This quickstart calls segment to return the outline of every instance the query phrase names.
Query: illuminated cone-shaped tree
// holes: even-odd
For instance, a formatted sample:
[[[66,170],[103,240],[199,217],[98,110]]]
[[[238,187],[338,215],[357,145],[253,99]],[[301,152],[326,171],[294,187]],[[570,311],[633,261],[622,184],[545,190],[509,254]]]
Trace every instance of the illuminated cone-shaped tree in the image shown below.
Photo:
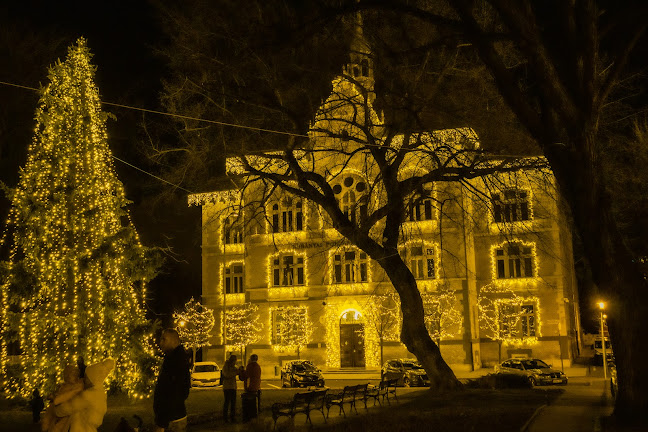
[[[106,114],[102,112],[98,90],[94,82],[95,69],[85,40],[81,38],[69,48],[66,60],[55,64],[49,71],[49,84],[43,89],[36,113],[36,130],[18,186],[11,194],[12,206],[2,240],[10,255],[3,268],[0,292],[1,355],[2,388],[11,394],[29,395],[35,388],[48,393],[60,382],[65,364],[74,364],[81,355],[87,365],[109,356],[116,360],[116,367],[108,380],[111,386],[140,397],[152,388],[155,363],[151,342],[151,330],[143,309],[146,283],[156,274],[151,250],[143,247],[125,209],[127,203],[123,187],[116,175],[107,141]],[[20,354],[18,362],[10,361],[10,354]]]
[[[240,350],[243,361],[245,361],[245,351],[248,345],[258,340],[261,331],[264,327],[259,321],[259,317],[257,313],[258,307],[251,303],[243,303],[245,304],[233,306],[227,309],[226,314],[226,332],[227,338],[226,345],[235,347]]]
[[[192,297],[185,305],[183,311],[173,313],[176,329],[186,348],[192,348],[192,364],[195,364],[196,356],[196,352],[199,348],[210,345],[211,332],[215,324],[215,319],[212,310],[204,306]]]

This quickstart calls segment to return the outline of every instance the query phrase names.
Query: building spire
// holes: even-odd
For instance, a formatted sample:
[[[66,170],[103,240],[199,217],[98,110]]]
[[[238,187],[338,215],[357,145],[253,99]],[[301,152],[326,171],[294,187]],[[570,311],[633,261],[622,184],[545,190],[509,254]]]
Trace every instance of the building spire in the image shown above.
[[[373,72],[373,65],[370,47],[363,34],[363,21],[360,12],[356,12],[354,22],[354,33],[351,41],[349,53],[349,61],[344,68],[344,74],[362,83],[366,89],[373,90],[374,79]]]

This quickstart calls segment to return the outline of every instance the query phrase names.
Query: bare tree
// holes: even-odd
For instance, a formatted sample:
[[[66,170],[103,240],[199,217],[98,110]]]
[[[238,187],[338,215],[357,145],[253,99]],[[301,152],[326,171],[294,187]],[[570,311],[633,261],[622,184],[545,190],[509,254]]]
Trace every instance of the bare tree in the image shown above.
[[[648,286],[640,265],[629,249],[614,217],[608,185],[610,181],[603,172],[604,122],[614,101],[612,97],[616,88],[628,75],[631,57],[645,33],[648,5],[644,2],[628,2],[615,8],[602,1],[584,0],[547,2],[496,0],[455,0],[415,3],[400,1],[366,0],[345,3],[347,14],[364,8],[412,18],[411,27],[435,26],[442,36],[452,35],[475,52],[490,73],[499,92],[519,120],[539,146],[551,165],[561,192],[570,210],[596,285],[609,304],[609,326],[616,345],[615,352],[618,369],[619,390],[614,413],[620,421],[648,424],[648,370],[642,365],[648,349],[633,342],[646,335],[647,324],[644,318],[648,312]],[[440,40],[436,33],[436,39],[421,43],[422,48]]]
[[[424,198],[437,202],[428,185],[435,183],[462,183],[497,172],[516,172],[521,169],[543,167],[547,163],[542,158],[492,157],[478,149],[475,132],[464,128],[425,134],[425,108],[430,107],[431,99],[416,100],[400,97],[378,99],[373,85],[362,73],[363,65],[358,61],[360,76],[351,68],[333,81],[333,92],[329,86],[334,74],[345,61],[350,41],[357,40],[355,15],[351,20],[337,20],[328,9],[311,6],[296,10],[280,2],[255,3],[254,14],[245,14],[246,27],[252,21],[265,29],[263,41],[251,38],[238,23],[227,2],[215,14],[205,4],[167,13],[173,27],[176,51],[168,51],[176,76],[166,84],[165,104],[171,110],[198,116],[209,115],[223,122],[238,123],[244,118],[248,129],[214,126],[187,118],[180,123],[179,137],[183,145],[171,148],[157,147],[155,155],[169,165],[176,165],[182,179],[197,176],[212,178],[216,172],[236,174],[241,196],[245,197],[245,207],[238,215],[253,214],[252,220],[267,221],[266,204],[280,194],[302,200],[322,215],[323,224],[336,230],[341,238],[358,247],[381,267],[399,294],[404,321],[400,339],[422,362],[434,387],[453,390],[459,384],[426,330],[423,303],[414,276],[398,252],[403,236],[403,224],[412,206]],[[335,184],[341,184],[348,169],[361,173],[363,188],[353,200],[341,196]],[[395,86],[390,93],[383,80],[382,89],[393,95],[422,94],[417,80],[409,86]],[[372,108],[375,102],[394,109],[390,117],[383,117]],[[223,153],[231,156],[227,169],[211,166]],[[366,47],[354,47],[351,54],[371,57]],[[313,52],[331,52],[324,65]],[[412,71],[427,70],[425,65],[405,65]],[[213,48],[211,38],[232,50]],[[290,30],[273,24],[289,22]],[[323,15],[331,19],[316,21],[313,17]],[[440,68],[451,69],[451,62],[442,64]],[[324,105],[319,101],[329,93]]]

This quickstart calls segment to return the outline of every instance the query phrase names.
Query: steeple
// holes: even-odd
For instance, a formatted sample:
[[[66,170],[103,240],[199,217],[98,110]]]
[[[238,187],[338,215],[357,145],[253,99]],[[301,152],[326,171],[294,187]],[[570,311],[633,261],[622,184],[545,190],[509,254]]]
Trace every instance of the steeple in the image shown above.
[[[373,72],[373,65],[370,48],[363,34],[363,21],[359,12],[355,14],[354,33],[350,46],[349,55],[349,62],[343,67],[344,74],[362,83],[365,88],[369,90],[373,90],[374,79]]]

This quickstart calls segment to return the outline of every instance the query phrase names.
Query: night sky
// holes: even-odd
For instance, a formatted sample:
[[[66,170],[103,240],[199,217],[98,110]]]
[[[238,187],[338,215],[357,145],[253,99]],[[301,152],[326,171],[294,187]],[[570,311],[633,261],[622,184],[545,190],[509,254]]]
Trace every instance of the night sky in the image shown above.
[[[68,46],[81,36],[86,38],[97,68],[96,83],[104,101],[160,111],[158,97],[165,72],[164,63],[155,53],[163,34],[156,25],[153,10],[145,0],[127,1],[71,1],[55,2],[23,1],[0,7],[0,80],[32,88],[47,83],[47,66],[65,57]],[[115,167],[129,198],[133,203],[129,208],[136,227],[145,245],[171,248],[173,252],[167,259],[161,273],[149,286],[150,318],[160,318],[168,325],[169,312],[185,303],[192,296],[199,297],[201,288],[200,245],[200,209],[187,207],[187,194],[115,160]],[[34,125],[33,118],[39,96],[33,91],[0,85],[0,98],[3,102],[0,111],[0,180],[11,187],[16,186],[19,166],[24,165],[27,147],[31,139]],[[115,115],[117,119],[108,122],[110,148],[115,156],[152,173],[159,174],[159,169],[146,158],[143,150],[146,146],[145,137],[140,124],[155,115],[106,105],[103,110]],[[5,220],[9,202],[2,196],[0,203],[0,216]]]
[[[167,74],[164,61],[155,50],[165,42],[152,6],[145,0],[117,1],[79,1],[45,2],[28,0],[0,6],[0,80],[25,86],[36,87],[47,82],[47,66],[64,57],[68,46],[82,35],[87,39],[97,70],[96,82],[104,101],[161,111],[159,97],[163,80]],[[116,161],[115,166],[120,180],[124,183],[128,198],[133,201],[130,210],[136,227],[146,246],[172,247],[174,254],[168,258],[162,272],[150,285],[150,315],[168,321],[168,312],[181,306],[192,296],[199,297],[201,290],[200,235],[200,208],[187,208],[186,193]],[[39,96],[33,91],[0,85],[0,181],[15,187],[18,177],[18,167],[23,165],[34,126],[33,116]],[[109,121],[109,144],[115,156],[148,171],[158,174],[160,168],[150,162],[144,154],[146,139],[140,124],[154,119],[156,115],[110,106],[104,108],[118,119]],[[8,201],[0,194],[0,216],[4,221],[8,208]],[[590,318],[585,308],[583,318],[585,324]],[[646,61],[635,56],[630,62]],[[648,48],[644,44],[641,53]]]

